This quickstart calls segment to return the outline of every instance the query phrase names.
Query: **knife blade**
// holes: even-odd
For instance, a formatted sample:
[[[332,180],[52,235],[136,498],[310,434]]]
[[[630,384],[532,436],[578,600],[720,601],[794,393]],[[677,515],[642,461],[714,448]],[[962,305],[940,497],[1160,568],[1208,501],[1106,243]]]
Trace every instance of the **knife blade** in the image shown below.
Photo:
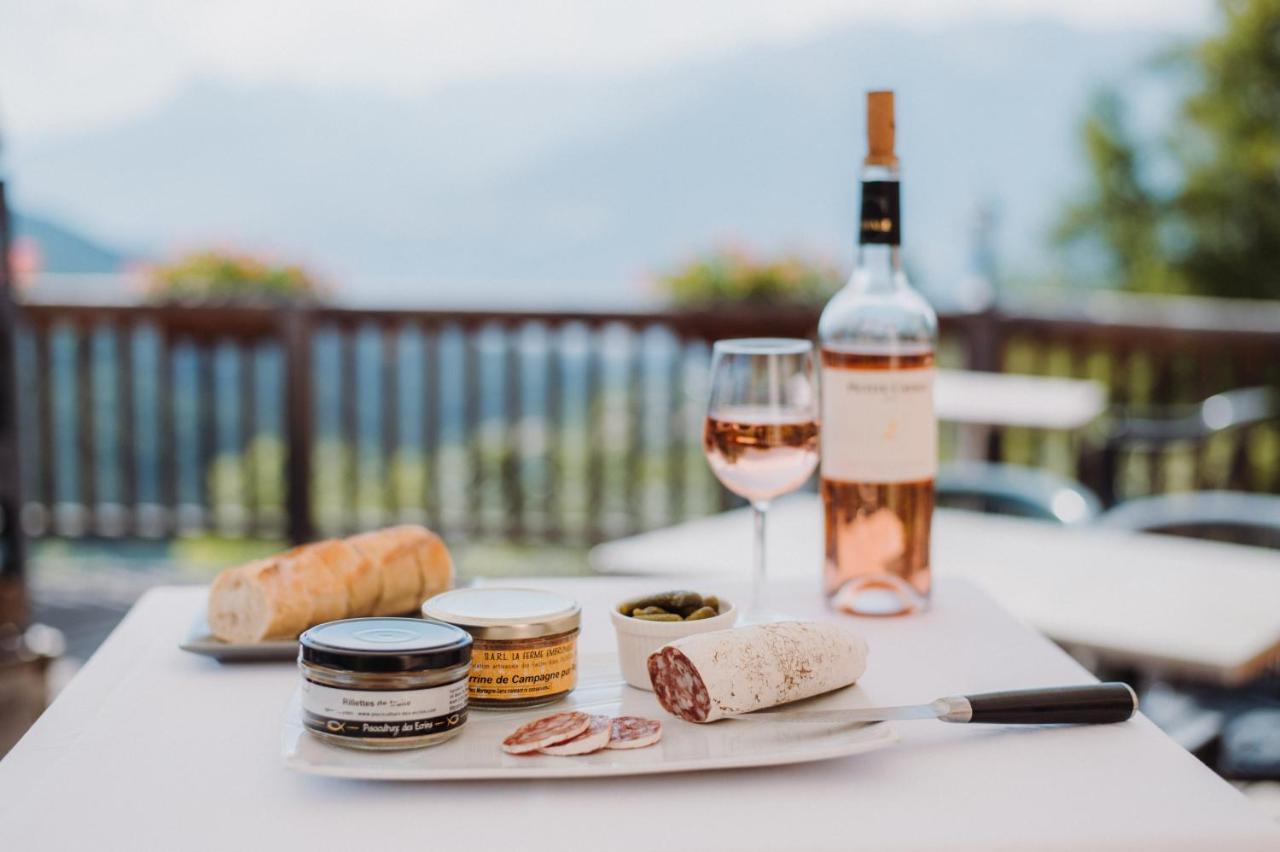
[[[1102,724],[1125,721],[1138,709],[1138,697],[1126,683],[1102,683],[1087,685],[1032,689],[943,697],[927,704],[864,708],[846,708],[817,710],[790,709],[785,705],[730,717],[745,721],[831,724],[896,720],[933,719],[957,723],[1044,724]]]
[[[940,699],[928,704],[862,708],[845,708],[821,710],[789,709],[785,706],[762,709],[748,714],[733,716],[732,718],[745,721],[758,721],[798,723],[844,723],[941,718],[951,709],[945,703],[950,699]]]

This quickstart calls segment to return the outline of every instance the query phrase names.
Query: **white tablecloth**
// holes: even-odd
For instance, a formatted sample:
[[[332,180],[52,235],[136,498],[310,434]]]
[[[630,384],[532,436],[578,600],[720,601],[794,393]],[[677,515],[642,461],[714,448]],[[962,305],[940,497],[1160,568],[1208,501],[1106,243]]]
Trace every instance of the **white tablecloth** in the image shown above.
[[[901,743],[877,752],[814,764],[754,770],[589,781],[428,783],[357,782],[296,775],[279,758],[281,717],[298,678],[289,664],[224,665],[181,652],[175,647],[204,602],[202,588],[164,588],[149,593],[0,766],[0,849],[189,850],[563,850],[1002,849],[1280,849],[1280,832],[1244,799],[1142,718],[1114,726],[1029,729],[951,725],[929,721],[897,723]],[[872,701],[887,703],[923,702],[942,694],[1087,681],[1088,675],[1063,653],[963,581],[942,583],[933,612],[913,618],[857,621],[871,643],[870,667],[861,684]],[[577,579],[529,583],[569,592],[584,603],[583,651],[609,650],[608,603],[653,587],[653,580]],[[776,587],[773,604],[798,615],[829,618],[810,583]]]

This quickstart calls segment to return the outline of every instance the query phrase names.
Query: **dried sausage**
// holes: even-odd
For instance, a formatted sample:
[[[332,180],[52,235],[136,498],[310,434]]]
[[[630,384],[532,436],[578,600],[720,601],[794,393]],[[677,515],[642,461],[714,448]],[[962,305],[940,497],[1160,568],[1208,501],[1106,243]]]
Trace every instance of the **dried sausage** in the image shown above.
[[[655,744],[660,740],[662,732],[661,723],[655,720],[634,716],[621,716],[612,719],[611,734],[607,748],[619,750],[641,748]]]
[[[544,754],[562,756],[588,754],[605,748],[610,744],[612,718],[606,715],[591,715],[588,729],[576,736],[561,743],[543,748],[538,751]]]
[[[783,622],[718,631],[686,637],[665,645],[648,658],[648,672],[656,696],[665,710],[689,722],[707,722],[817,695],[854,683],[866,668],[867,646],[863,639],[843,625],[811,622]]]
[[[520,727],[503,741],[502,746],[503,750],[512,754],[525,754],[564,742],[577,736],[587,730],[591,722],[591,715],[579,712],[561,712],[529,722]]]

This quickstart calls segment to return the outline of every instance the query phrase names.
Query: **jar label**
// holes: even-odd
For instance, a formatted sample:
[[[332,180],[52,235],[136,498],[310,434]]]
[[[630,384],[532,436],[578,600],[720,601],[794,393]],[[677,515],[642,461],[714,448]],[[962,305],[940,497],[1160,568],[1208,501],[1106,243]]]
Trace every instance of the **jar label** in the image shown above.
[[[303,679],[301,693],[304,727],[323,733],[344,737],[391,739],[425,736],[453,729],[463,724],[467,717],[467,683],[465,679],[441,686],[412,690],[384,691],[334,688]]]
[[[933,404],[934,371],[933,367],[905,369],[854,369],[825,365],[822,373],[821,476],[847,482],[886,483],[926,480],[934,477],[937,465],[937,432]]]
[[[475,700],[502,701],[543,697],[570,691],[576,685],[576,634],[558,642],[534,642],[522,647],[519,641],[504,643],[495,642],[477,643],[473,647],[470,680],[470,699]]]

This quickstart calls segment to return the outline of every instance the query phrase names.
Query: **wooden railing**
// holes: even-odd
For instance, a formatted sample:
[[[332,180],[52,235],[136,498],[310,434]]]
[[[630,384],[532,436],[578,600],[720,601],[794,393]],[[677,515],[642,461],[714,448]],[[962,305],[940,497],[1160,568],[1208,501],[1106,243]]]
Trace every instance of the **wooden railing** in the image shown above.
[[[400,520],[421,520],[454,536],[526,542],[590,542],[664,525],[727,505],[700,456],[701,402],[710,342],[722,337],[812,335],[817,312],[802,310],[613,313],[229,308],[26,304],[17,311],[18,412],[22,438],[22,530],[32,536],[161,538],[192,534],[303,540]],[[1081,307],[943,316],[942,361],[951,366],[1095,377],[1107,383],[1115,404],[1188,403],[1234,386],[1280,382],[1280,311],[1274,308],[1100,297]],[[1232,459],[1246,453],[1248,464],[1225,464],[1217,444],[1121,466],[1113,491],[1121,496],[1186,486],[1179,470],[1191,465],[1194,485],[1280,490],[1279,433],[1268,423],[1230,439]],[[1000,458],[1077,472],[1088,443],[1066,436],[1007,430],[993,446]]]
[[[417,519],[459,534],[516,540],[589,541],[714,509],[721,499],[697,459],[698,412],[688,403],[705,364],[708,341],[724,335],[809,332],[814,318],[809,311],[765,317],[748,312],[715,315],[457,312],[24,305],[18,351],[26,442],[24,527],[31,535],[164,537],[197,532],[304,539],[401,519]]]

